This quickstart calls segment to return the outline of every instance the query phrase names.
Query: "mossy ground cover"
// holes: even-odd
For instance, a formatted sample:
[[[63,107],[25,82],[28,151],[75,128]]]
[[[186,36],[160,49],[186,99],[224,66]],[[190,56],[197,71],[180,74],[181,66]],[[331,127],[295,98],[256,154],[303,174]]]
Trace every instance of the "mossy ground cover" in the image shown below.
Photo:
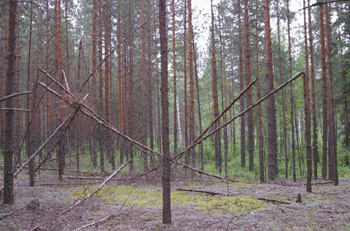
[[[188,193],[173,191],[171,194],[172,203],[182,206],[189,206],[201,212],[212,214],[227,214],[242,213],[263,208],[267,205],[265,202],[253,198],[249,196],[213,196],[194,193]],[[99,191],[94,197],[95,198],[101,199],[108,204],[123,203],[131,205],[136,205],[147,208],[161,208],[162,204],[162,194],[161,192],[145,188],[141,188],[136,186],[126,186],[122,185],[120,186],[106,186]],[[79,187],[72,191],[71,196],[73,199],[82,198],[99,185],[93,185],[88,187]]]

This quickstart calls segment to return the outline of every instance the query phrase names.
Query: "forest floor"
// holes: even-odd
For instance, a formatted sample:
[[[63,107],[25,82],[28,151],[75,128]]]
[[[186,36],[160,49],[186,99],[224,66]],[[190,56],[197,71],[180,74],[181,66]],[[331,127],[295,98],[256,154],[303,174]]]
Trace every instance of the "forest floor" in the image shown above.
[[[172,181],[172,225],[162,225],[162,218],[161,188],[160,177],[156,180],[130,180],[123,176],[118,176],[93,197],[62,216],[57,217],[58,213],[69,207],[76,200],[85,196],[100,184],[101,180],[64,179],[60,182],[53,172],[43,171],[37,178],[36,187],[29,187],[27,177],[23,175],[15,180],[15,204],[10,206],[0,205],[0,230],[28,230],[45,220],[52,219],[40,228],[40,230],[74,230],[87,224],[92,223],[110,216],[108,220],[80,230],[350,230],[350,179],[340,179],[340,186],[335,187],[330,184],[313,184],[313,193],[306,193],[305,182],[294,183],[290,180],[286,181],[280,180],[272,183],[262,184],[255,182],[227,184],[203,178],[176,180]],[[178,191],[179,188],[230,194],[230,196],[220,196],[197,192],[190,192]],[[297,194],[301,195],[302,203],[296,203]],[[276,200],[282,203],[261,200],[262,198]],[[283,202],[292,202],[284,205]]]

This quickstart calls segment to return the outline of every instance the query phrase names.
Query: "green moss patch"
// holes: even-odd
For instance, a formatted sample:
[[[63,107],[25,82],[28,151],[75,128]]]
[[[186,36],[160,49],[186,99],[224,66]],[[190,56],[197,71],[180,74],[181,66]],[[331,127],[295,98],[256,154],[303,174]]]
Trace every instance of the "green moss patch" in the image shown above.
[[[182,192],[171,192],[171,202],[178,205],[190,206],[200,211],[211,214],[223,214],[242,213],[247,212],[265,207],[266,203],[248,196],[229,197],[225,196],[213,196],[198,194],[190,194]],[[131,205],[135,204],[141,207],[150,208],[161,208],[162,204],[162,194],[163,193],[148,189],[142,189],[132,186],[106,186],[93,196],[96,198],[103,199],[107,204],[124,203]],[[74,198],[82,198],[94,189],[97,185],[86,187],[80,187],[74,190],[70,195]]]

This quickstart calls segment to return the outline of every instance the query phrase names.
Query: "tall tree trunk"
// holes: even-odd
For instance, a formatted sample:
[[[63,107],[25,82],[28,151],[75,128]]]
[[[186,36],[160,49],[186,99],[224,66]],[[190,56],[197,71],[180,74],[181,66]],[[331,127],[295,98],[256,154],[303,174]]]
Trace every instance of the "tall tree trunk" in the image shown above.
[[[222,26],[221,27],[222,19],[220,9],[220,4],[218,8],[219,22],[219,34],[220,54],[220,59],[221,85],[221,89],[222,95],[221,93],[222,108],[226,108],[227,104],[226,99],[227,92],[226,79],[225,64],[224,66],[225,60],[225,58],[222,37],[222,32],[221,34]],[[223,129],[224,143],[224,169],[225,177],[228,177],[228,140],[227,127],[226,125]],[[223,120],[225,121],[227,120],[227,116],[226,112],[223,116]]]
[[[169,119],[168,96],[168,51],[167,34],[166,11],[166,0],[160,0],[159,9],[159,27],[160,33],[161,55],[161,90],[162,112],[162,136],[163,158],[163,174],[162,178],[163,190],[163,224],[171,224],[171,212],[170,189],[170,177],[171,171],[169,143]]]
[[[324,7],[322,4],[319,9],[320,15],[320,33],[321,57],[322,79],[322,89],[323,121],[323,133],[322,138],[323,144],[322,165],[322,175],[323,179],[327,179],[327,154],[328,146],[327,148],[328,120],[328,114],[327,116],[328,108],[327,87],[327,81],[325,53],[325,39],[324,34],[325,36],[324,23]]]
[[[189,61],[189,72],[190,94],[190,109],[189,107],[190,113],[189,123],[190,129],[190,136],[189,143],[191,144],[194,142],[195,138],[195,123],[194,102],[194,75],[193,54],[193,38],[192,17],[192,11],[191,0],[188,0],[188,31]],[[192,148],[190,152],[192,160],[192,167],[196,168],[196,161],[195,148]],[[194,177],[196,172],[192,171],[191,173],[192,177]]]
[[[214,20],[213,1],[211,0],[211,21],[212,26],[211,31],[211,48],[212,70],[212,94],[213,100],[214,118],[218,117],[219,115],[218,95],[217,82],[216,58],[215,43],[215,33]],[[222,169],[222,164],[221,143],[221,134],[220,130],[215,133],[215,153],[216,167],[219,171],[221,175]],[[215,124],[214,129],[219,127],[220,125],[219,121]]]
[[[149,131],[150,147],[153,151],[154,147],[154,135],[153,114],[153,87],[152,66],[152,34],[153,32],[151,23],[148,23],[148,52],[147,50],[148,56],[148,70],[147,74],[148,84],[148,106],[149,104],[148,111],[148,125]],[[148,0],[148,17],[151,17],[153,11],[152,6],[150,0]],[[153,156],[150,161],[151,163],[151,167],[154,167],[155,161]]]
[[[184,132],[185,146],[186,148],[189,144],[188,133],[188,101],[187,82],[187,1],[189,0],[184,0],[184,62],[183,60],[184,64]],[[188,164],[189,164],[189,157],[190,153],[186,153],[185,156],[185,163]],[[187,171],[187,170],[188,169],[184,170]]]
[[[317,171],[318,153],[318,141],[317,128],[316,107],[316,100],[315,79],[315,75],[314,58],[313,37],[312,30],[311,11],[310,4],[310,0],[308,0],[308,20],[309,26],[308,24],[309,34],[309,40],[310,60],[310,71],[311,77],[312,97],[312,114],[313,134],[313,142],[312,147],[314,170],[314,179],[316,180],[318,177]]]
[[[296,182],[296,159],[295,148],[296,150],[295,143],[295,128],[296,124],[294,123],[295,119],[294,110],[294,98],[293,94],[294,94],[293,88],[293,84],[291,82],[290,84],[290,104],[291,116],[290,114],[291,122],[291,136],[292,156],[292,164],[293,178],[293,182]],[[289,71],[289,78],[293,77],[292,76],[292,64],[291,45],[290,26],[290,17],[289,4],[289,0],[287,0],[287,23],[288,39],[288,43]],[[300,170],[301,172],[301,167]]]
[[[92,25],[93,23],[92,42],[92,69],[95,70],[97,65],[97,26],[98,4],[97,0],[93,0],[93,20]],[[93,143],[92,144],[93,146],[91,150],[92,150],[92,161],[94,168],[97,168],[97,153],[95,140],[96,141],[98,137],[96,131],[94,131],[94,125],[92,128],[93,132],[91,133],[93,134],[92,139]],[[96,76],[95,72],[93,72],[92,79],[92,92],[94,104],[95,108],[97,105],[97,85]]]
[[[123,73],[122,66],[122,48],[120,45],[117,49],[118,63],[118,91],[119,111],[119,130],[122,131],[124,130],[124,120],[123,122],[124,116],[123,96],[122,77],[122,71]],[[118,6],[117,27],[117,40],[119,45],[122,41],[121,32],[122,31],[121,24],[122,1],[120,0],[118,2]],[[123,140],[120,140],[120,148],[119,146],[120,152],[120,163],[124,163],[124,151]],[[132,162],[130,166],[134,166]]]
[[[178,121],[177,115],[178,111],[177,110],[178,101],[177,103],[177,79],[176,52],[176,30],[175,11],[175,0],[172,0],[172,39],[173,59],[173,73],[174,77],[173,78],[173,87],[174,107],[174,154],[177,153],[178,143],[178,138],[177,119]]]
[[[239,80],[240,84],[239,89],[240,87],[240,92],[242,92],[244,87],[243,74],[243,60],[242,41],[241,20],[241,5],[240,0],[237,1],[238,9],[238,20],[239,36],[238,40],[239,46]],[[245,117],[243,114],[240,119],[241,128],[240,129],[241,149],[241,167],[245,167]],[[240,112],[242,113],[244,110],[244,97],[243,95],[240,99]]]
[[[13,133],[14,123],[14,110],[7,110],[5,114],[5,119],[4,123],[5,127],[4,159],[4,176],[3,199],[3,204],[14,204],[13,173],[14,173],[13,168],[14,140],[15,138]],[[13,93],[15,88],[14,82],[16,70],[15,71],[16,57],[16,42],[17,20],[17,14],[18,4],[17,0],[9,0],[9,19],[8,23],[9,29],[8,45],[7,66],[6,84],[5,91],[5,95],[9,95]],[[5,101],[6,108],[13,108],[13,100],[15,100],[11,98]]]
[[[199,85],[198,77],[197,62],[196,50],[195,46],[194,37],[193,40],[194,58],[195,69],[195,73],[196,89],[196,93],[198,108],[197,107],[198,113],[199,131],[199,132],[201,135],[203,130],[202,123],[201,106],[200,101],[200,97],[199,90],[200,92]],[[204,155],[203,148],[203,144],[201,141],[200,146],[200,156],[201,170],[205,169],[204,168]]]
[[[28,134],[27,135],[27,139],[26,146],[28,159],[31,156],[34,149],[33,144],[33,136],[35,135],[33,126],[30,126],[30,120],[32,117],[34,122],[34,116],[38,116],[33,113],[34,109],[34,107],[32,108],[31,107],[31,101],[32,97],[29,93],[27,96],[27,108],[31,108],[32,109],[32,110],[26,114],[26,122]],[[32,33],[33,11],[33,1],[31,1],[30,14],[29,38],[28,58],[27,63],[27,91],[31,91],[32,90],[30,86],[31,86],[31,54],[32,48],[31,50],[32,42]],[[34,166],[35,158],[34,158],[28,163],[29,183],[30,186],[34,186],[35,180],[35,175]]]
[[[344,84],[342,91],[343,104],[344,110],[343,108],[344,119],[345,129],[344,127],[345,132],[344,137],[344,142],[343,142],[345,147],[349,147],[350,145],[350,124],[348,114],[348,91],[347,89],[349,84]],[[340,52],[341,64],[341,73],[342,79],[345,83],[346,79],[346,76],[344,66],[343,47],[342,41],[343,41],[339,32],[338,36]]]
[[[54,5],[55,6],[54,11],[54,31],[55,53],[55,76],[57,80],[61,83],[64,83],[62,71],[63,69],[62,44],[62,37],[61,14],[61,1],[59,0],[55,0]],[[62,180],[62,175],[64,174],[65,156],[65,137],[62,137],[59,142],[58,145],[57,156],[58,154],[58,171],[59,179]],[[61,123],[63,119],[63,112],[60,112],[58,118]]]
[[[128,133],[130,137],[134,137],[135,133],[135,120],[134,113],[135,109],[134,104],[134,71],[134,37],[132,34],[129,40],[129,72],[127,85],[126,83],[125,86],[127,93],[127,99],[124,99],[128,102],[124,105],[127,109],[127,115],[129,115],[124,117],[127,123],[127,133]],[[129,159],[132,160],[134,159],[134,150],[132,145],[130,145],[127,149],[130,155]],[[131,7],[129,7],[129,33],[131,33],[132,29],[132,24],[130,14],[131,16]],[[130,173],[133,173],[134,169],[134,164],[130,162]]]
[[[249,11],[248,0],[244,0],[244,10],[245,32],[245,58],[246,80],[246,85],[249,85],[251,81],[251,77],[250,50],[250,41],[249,20]],[[254,129],[253,110],[248,111],[248,141],[249,163],[249,171],[253,171],[254,165]],[[250,88],[247,93],[247,107],[250,107],[252,104],[252,92],[251,88]]]
[[[304,92],[304,96],[305,118],[305,135],[306,149],[307,171],[307,183],[306,188],[307,192],[312,192],[311,182],[312,178],[312,155],[311,150],[311,134],[310,113],[310,104],[309,83],[309,71],[308,64],[309,66],[308,55],[308,49],[307,28],[306,17],[305,0],[303,0],[303,5],[304,11],[303,9],[304,17],[304,34],[305,56],[305,72],[303,78]]]
[[[259,175],[260,183],[264,183],[265,181],[264,168],[264,145],[263,132],[262,117],[263,117],[261,104],[259,104],[258,107],[258,134],[259,154]],[[257,86],[257,100],[260,100],[261,96],[259,69],[259,40],[258,23],[259,13],[258,4],[258,0],[255,1],[256,8],[255,17],[256,21],[255,25],[256,35],[256,60]]]
[[[46,66],[46,70],[49,70],[50,66],[50,19],[49,4],[49,0],[46,0],[46,34],[45,38],[46,42],[46,49],[45,51],[46,53],[45,58],[46,56],[45,62]],[[50,99],[50,94],[48,91],[46,94],[46,135],[50,135],[51,133],[51,122]],[[48,78],[46,83],[47,85],[49,84],[49,80]]]
[[[103,32],[102,21],[102,0],[98,0],[98,22],[99,32],[98,36],[99,44],[98,52],[99,58],[99,63],[101,63],[103,59],[103,45],[102,36]],[[99,141],[100,161],[100,172],[103,173],[105,172],[104,159],[104,135],[103,137],[104,129],[100,126],[99,126],[98,130],[99,138],[98,136]],[[99,68],[99,111],[103,113],[103,71],[102,64]]]
[[[147,145],[147,122],[148,124],[147,117],[147,108],[146,81],[146,53],[145,44],[146,46],[145,39],[145,28],[144,24],[145,20],[144,5],[144,0],[141,0],[141,53],[141,79],[142,109],[142,123],[141,136],[141,140],[144,145]],[[147,159],[147,155],[143,155],[144,159],[144,164],[143,162],[144,170],[146,171],[148,167]]]
[[[269,180],[274,180],[277,174],[278,169],[276,165],[277,153],[277,141],[276,118],[275,113],[276,109],[275,104],[275,99],[274,94],[267,99],[267,112],[268,134],[268,176]],[[263,5],[264,3],[264,12],[265,34],[265,46],[266,68],[267,92],[270,92],[274,90],[274,79],[273,70],[272,49],[271,34],[270,23],[269,0],[264,0]]]
[[[328,66],[329,88],[329,99],[330,97],[329,106],[330,110],[329,111],[329,119],[330,123],[329,132],[329,159],[330,165],[329,174],[330,178],[334,183],[335,187],[339,185],[337,165],[337,157],[336,136],[335,119],[334,102],[333,85],[332,62],[332,54],[331,37],[332,39],[331,30],[331,25],[329,5],[327,3],[325,7],[326,33],[327,31],[327,50]]]
[[[286,117],[285,97],[285,92],[283,88],[281,93],[282,103],[282,107],[283,127],[283,143],[285,158],[285,178],[288,179],[288,164],[289,158],[288,160],[287,145],[287,136]],[[280,83],[283,83],[283,66],[282,62],[283,62],[282,58],[281,49],[281,44],[280,39],[281,41],[280,30],[280,16],[279,1],[276,1],[277,13],[277,21],[278,41],[278,47],[279,65],[280,79]]]

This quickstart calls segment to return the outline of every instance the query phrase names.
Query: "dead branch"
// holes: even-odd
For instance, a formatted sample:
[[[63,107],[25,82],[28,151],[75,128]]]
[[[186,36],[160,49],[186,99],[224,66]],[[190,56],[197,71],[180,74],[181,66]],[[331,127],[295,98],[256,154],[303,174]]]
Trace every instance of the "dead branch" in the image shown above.
[[[27,109],[13,108],[0,108],[0,111],[10,111],[8,110],[14,111],[29,112],[31,111]]]
[[[267,94],[255,103],[249,107],[239,114],[235,116],[231,119],[229,120],[219,127],[215,129],[210,133],[199,140],[193,143],[187,147],[184,151],[180,152],[172,158],[172,160],[181,158],[188,150],[201,143],[208,138],[224,127],[231,123],[238,118],[245,114],[249,111],[254,108],[260,104],[272,95],[284,88],[284,87],[304,74],[305,73],[301,72],[299,73],[282,84],[279,87]]]
[[[98,224],[102,223],[109,220],[110,219],[116,216],[117,215],[112,214],[104,218],[99,220],[85,225],[79,228],[73,230],[76,231],[82,230],[84,229],[95,225]]]
[[[301,9],[299,9],[299,11],[314,7],[323,5],[331,3],[344,2],[349,2],[350,0],[339,0],[325,1],[317,0],[317,2],[307,7],[305,7]]]
[[[292,202],[279,200],[273,199],[264,198],[258,197],[260,198],[254,198],[256,199],[268,202],[282,204],[292,204]]]
[[[68,81],[64,70],[62,69],[63,76],[65,81],[66,86],[68,90],[69,92],[70,90],[70,89]]]
[[[222,196],[230,196],[227,194],[221,193],[209,191],[201,190],[194,189],[190,189],[178,188],[177,191],[191,192],[200,193],[208,194],[213,196],[217,195]]]
[[[15,93],[5,96],[1,98],[0,97],[0,102],[4,101],[13,97],[15,97],[28,94],[32,93],[29,91],[24,91],[26,92]]]
[[[201,139],[208,130],[231,108],[246,92],[256,83],[257,79],[257,78],[249,84],[230,104],[222,111],[220,115],[216,117],[204,131],[196,138],[194,142],[196,142]]]
[[[14,174],[14,178],[15,177],[17,176],[19,172],[21,172],[26,165],[48,144],[48,142],[56,136],[56,134],[63,130],[64,131],[70,124],[73,120],[76,115],[79,112],[80,108],[80,104],[79,106],[75,108],[72,112],[56,129],[46,140],[28,159],[20,166]],[[58,140],[63,136],[61,133]],[[56,144],[58,142],[57,140]]]
[[[178,188],[177,191],[194,192],[199,193],[203,193],[208,194],[214,196],[218,195],[221,196],[233,196],[233,195],[221,193],[214,192],[210,191],[202,190],[192,189],[188,189]],[[273,203],[286,204],[292,204],[292,202],[279,200],[273,199],[271,199],[259,197],[257,198],[253,198],[255,199],[264,201]]]
[[[142,144],[128,136],[122,133],[117,129],[111,125],[83,102],[79,102],[83,107],[81,111],[83,114],[91,118],[104,127],[108,129],[119,136],[125,139],[135,146],[145,154],[149,155],[149,156],[153,157],[149,152],[150,152],[161,157],[164,155]],[[192,167],[177,161],[173,159],[172,162],[174,162],[199,173],[205,175],[219,179],[224,181],[237,182],[234,180],[228,179],[217,175],[211,174],[201,170]],[[41,69],[38,69],[42,72],[49,78],[53,81],[63,90],[71,96],[76,101],[76,97],[69,91],[45,71]],[[58,93],[50,88],[45,84],[41,82],[38,83],[47,90],[63,100],[69,104],[72,102],[69,102]],[[252,85],[255,81],[253,81],[248,87]],[[150,172],[148,172],[144,175],[146,175]],[[151,170],[153,171],[158,168]]]
[[[61,216],[70,211],[76,207],[81,204],[85,201],[90,198],[96,193],[100,190],[117,174],[125,167],[130,163],[133,161],[131,160],[128,161],[122,165],[114,172],[108,177],[96,188],[86,196],[82,199],[80,199],[78,200],[69,207],[61,212],[57,215],[46,220],[45,220],[30,230],[31,231],[37,231],[39,228],[40,227],[56,219]]]

